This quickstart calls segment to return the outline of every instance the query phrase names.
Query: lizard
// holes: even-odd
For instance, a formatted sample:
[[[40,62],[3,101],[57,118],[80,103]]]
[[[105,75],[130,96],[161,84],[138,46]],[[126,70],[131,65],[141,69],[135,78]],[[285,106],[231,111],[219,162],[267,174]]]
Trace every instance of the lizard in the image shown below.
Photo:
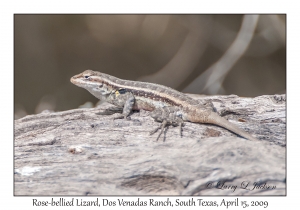
[[[199,102],[185,94],[173,89],[159,84],[137,81],[124,80],[101,72],[90,70],[84,70],[86,71],[74,76],[69,80],[74,84],[89,91],[93,95],[101,101],[105,101],[111,104],[115,105],[115,109],[108,110],[107,113],[122,112],[122,113],[118,118],[130,119],[129,115],[135,110],[141,110],[151,111],[150,116],[156,121],[161,123],[159,127],[150,132],[150,135],[155,134],[160,128],[161,130],[156,140],[158,140],[164,129],[170,125],[179,126],[180,136],[182,136],[182,127],[185,122],[213,124],[224,128],[236,134],[249,140],[255,141],[259,140],[236,126],[219,115],[211,109],[203,105],[199,104]]]

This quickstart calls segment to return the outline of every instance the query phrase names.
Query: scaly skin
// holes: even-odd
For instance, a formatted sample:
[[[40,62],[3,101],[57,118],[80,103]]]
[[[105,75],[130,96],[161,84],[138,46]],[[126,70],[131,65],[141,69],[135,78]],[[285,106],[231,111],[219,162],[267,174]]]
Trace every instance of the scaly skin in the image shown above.
[[[72,83],[87,90],[96,97],[123,109],[122,115],[127,118],[130,114],[132,110],[145,110],[152,111],[151,116],[157,121],[162,122],[161,131],[157,139],[158,139],[163,130],[166,125],[180,125],[180,132],[183,121],[187,121],[197,123],[205,123],[214,124],[225,128],[237,134],[250,140],[256,141],[257,139],[252,136],[210,110],[204,106],[198,104],[199,102],[180,92],[162,85],[137,81],[123,80],[100,72],[89,70],[87,70],[71,78]],[[156,132],[159,129],[155,129]]]

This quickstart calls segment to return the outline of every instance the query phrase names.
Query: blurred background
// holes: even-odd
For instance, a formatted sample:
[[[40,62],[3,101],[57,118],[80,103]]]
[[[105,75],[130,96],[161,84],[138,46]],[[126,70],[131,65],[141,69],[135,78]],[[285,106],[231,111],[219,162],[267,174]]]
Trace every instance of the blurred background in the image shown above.
[[[15,119],[31,114],[39,113],[45,110],[54,111],[60,111],[77,108],[84,103],[86,107],[92,107],[99,101],[85,90],[74,85],[70,81],[71,77],[87,69],[91,69],[105,73],[124,79],[146,81],[162,84],[186,93],[210,95],[225,95],[234,94],[244,97],[252,97],[269,94],[282,94],[286,92],[286,15],[14,15],[14,89]]]

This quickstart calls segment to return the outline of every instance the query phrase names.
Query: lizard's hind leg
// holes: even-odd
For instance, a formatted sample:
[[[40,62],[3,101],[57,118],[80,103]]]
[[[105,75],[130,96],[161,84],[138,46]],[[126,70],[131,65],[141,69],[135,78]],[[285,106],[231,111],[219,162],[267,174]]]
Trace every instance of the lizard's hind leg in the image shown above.
[[[157,132],[159,128],[160,130],[161,128],[161,131],[158,136],[156,140],[157,142],[159,138],[163,132],[166,125],[167,125],[167,121],[165,120],[164,120],[159,127],[158,127],[152,131],[150,132],[150,136],[151,135]]]
[[[164,108],[159,108],[154,110],[151,114],[150,116],[156,121],[158,122],[162,122],[162,124],[158,127],[149,133],[151,135],[157,132],[159,128],[161,131],[157,138],[157,140],[158,140],[164,130],[165,127],[169,125],[178,126],[179,124],[179,133],[181,137],[182,135],[182,130],[183,120],[182,120],[179,108],[175,107],[162,107]]]

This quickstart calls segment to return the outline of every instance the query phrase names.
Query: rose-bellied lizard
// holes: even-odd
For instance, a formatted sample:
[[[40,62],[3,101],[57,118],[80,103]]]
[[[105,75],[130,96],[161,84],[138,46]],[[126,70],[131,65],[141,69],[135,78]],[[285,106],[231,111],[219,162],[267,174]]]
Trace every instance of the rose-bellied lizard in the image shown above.
[[[123,80],[110,75],[91,70],[87,70],[71,78],[72,83],[87,90],[96,97],[116,106],[122,113],[122,117],[128,118],[132,110],[145,110],[152,111],[150,116],[162,124],[151,133],[151,134],[155,133],[159,128],[161,131],[157,138],[158,139],[167,125],[180,126],[180,136],[183,123],[185,121],[196,123],[207,123],[217,125],[222,127],[241,136],[250,140],[256,141],[257,139],[240,129],[205,106],[199,104],[199,102],[180,92],[162,85],[151,83],[136,81]]]

